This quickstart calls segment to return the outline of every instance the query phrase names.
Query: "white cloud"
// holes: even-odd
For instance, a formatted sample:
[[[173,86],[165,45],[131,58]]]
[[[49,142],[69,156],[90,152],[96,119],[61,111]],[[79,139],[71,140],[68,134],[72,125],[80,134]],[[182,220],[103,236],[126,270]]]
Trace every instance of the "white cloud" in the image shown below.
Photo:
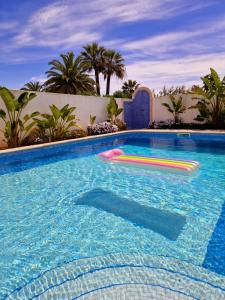
[[[35,76],[31,77],[30,81],[40,82],[38,83],[42,84],[46,81],[47,77],[43,75],[38,75],[40,76]]]
[[[44,47],[56,47],[61,46],[65,48],[69,48],[73,46],[79,46],[87,41],[92,40],[98,40],[101,36],[99,33],[91,31],[88,27],[86,23],[85,27],[73,14],[74,8],[72,10],[69,5],[63,5],[59,2],[54,3],[54,4],[44,7],[31,16],[26,25],[21,31],[14,39],[14,45],[17,47],[32,46],[32,45]]]
[[[17,23],[13,21],[8,21],[10,22],[0,22],[0,36],[2,37],[8,34],[9,30],[11,33],[15,33],[17,29]],[[1,43],[0,46],[1,47],[2,47]]]
[[[210,66],[211,67],[215,68],[220,74],[224,76],[225,64],[225,53],[210,53],[212,54],[205,55],[189,56],[177,59],[157,60],[147,60],[139,62],[136,62],[127,66],[127,73],[129,78],[137,80],[140,83],[156,90],[161,89],[164,85],[168,86],[175,85],[183,85],[190,86],[196,84],[200,82],[200,76],[203,76],[209,73]]]
[[[108,36],[108,30],[111,31],[128,22],[140,22],[144,20],[165,20],[216,3],[212,0],[198,0],[196,5],[196,0],[183,1],[179,0],[94,0],[84,2],[83,0],[65,0],[53,2],[30,14],[29,18],[16,29],[15,23],[0,23],[0,29],[3,33],[8,30],[13,36],[9,35],[9,41],[1,46],[1,62],[21,63],[39,61],[48,61],[57,56],[60,51],[74,50],[89,42],[98,41],[107,47],[112,47],[119,50],[123,50],[127,65],[127,79],[134,79],[145,85],[158,89],[164,85],[181,84],[191,85],[203,75],[209,71],[209,67],[213,66],[220,71],[225,68],[224,64],[225,60],[225,19],[220,19],[210,24],[195,24],[195,27],[184,27],[178,31],[169,32],[134,41],[124,40],[120,38],[111,39],[104,41],[104,36]],[[120,89],[122,81],[112,78],[111,91]],[[32,80],[44,80],[45,76],[33,76]],[[105,83],[102,78],[102,93],[105,93]],[[30,47],[36,47],[35,52],[33,49],[29,51]],[[174,58],[179,53],[180,58]],[[188,56],[191,52],[195,56]]]
[[[98,7],[99,14],[104,13],[105,19],[113,19],[117,20],[121,22],[131,22],[141,20],[155,20],[166,19],[192,11],[197,10],[209,5],[212,5],[212,1],[205,1],[199,0],[197,4],[192,0],[187,1],[173,0],[115,0],[107,0],[109,1],[101,0],[95,0],[89,1],[89,5],[88,7],[92,9]]]
[[[221,76],[224,76],[225,64],[225,53],[217,54],[219,53],[211,53],[213,54],[203,55],[189,56],[177,59],[149,60],[139,61],[128,65],[126,69],[127,73],[125,80],[131,79],[136,81],[142,85],[148,87],[157,91],[163,88],[164,84],[168,87],[173,86],[184,85],[190,87],[195,84],[199,84],[201,82],[200,77],[205,75],[210,72],[210,67],[214,68],[218,71]],[[116,90],[121,89],[122,81],[117,79],[114,76],[111,81],[111,94]],[[101,83],[101,91],[103,95],[105,92],[105,83],[102,78]]]
[[[141,40],[137,40],[129,42],[124,42],[122,47],[126,50],[131,52],[131,55],[135,55],[134,53],[139,53],[139,56],[147,55],[168,56],[182,50],[189,54],[191,49],[192,54],[197,53],[205,52],[208,50],[213,49],[217,44],[217,51],[225,50],[225,23],[224,18],[208,24],[207,28],[200,25],[190,27],[185,30],[170,32],[149,37]],[[199,29],[194,29],[197,27]]]
[[[0,29],[1,31],[6,30],[4,31],[8,30],[15,29],[17,24],[16,22],[0,22]]]
[[[70,0],[64,1],[57,1],[52,4],[43,7],[34,13],[28,20],[18,35],[15,36],[12,46],[21,47],[28,46],[55,47],[64,45],[64,48],[69,48],[75,46],[81,46],[90,41],[101,40],[105,29],[113,23],[107,23],[110,21],[117,25],[126,22],[134,22],[142,20],[148,20],[165,19],[194,10],[202,8],[202,6],[209,5],[211,1],[201,1],[196,5],[194,0],[185,1],[175,0],[111,0],[92,0],[85,3],[81,0],[74,1]]]

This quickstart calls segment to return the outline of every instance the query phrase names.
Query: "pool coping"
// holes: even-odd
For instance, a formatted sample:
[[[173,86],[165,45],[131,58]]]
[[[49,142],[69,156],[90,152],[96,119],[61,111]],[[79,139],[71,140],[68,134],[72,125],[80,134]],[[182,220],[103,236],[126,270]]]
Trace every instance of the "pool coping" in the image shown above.
[[[26,150],[38,149],[50,147],[56,145],[60,145],[72,143],[76,143],[82,141],[99,139],[104,137],[120,135],[126,133],[183,133],[204,134],[214,134],[225,135],[225,130],[193,130],[161,129],[140,129],[136,130],[126,130],[110,133],[83,137],[72,139],[58,141],[40,144],[20,147],[1,150],[0,151],[0,155],[2,154],[13,153]]]

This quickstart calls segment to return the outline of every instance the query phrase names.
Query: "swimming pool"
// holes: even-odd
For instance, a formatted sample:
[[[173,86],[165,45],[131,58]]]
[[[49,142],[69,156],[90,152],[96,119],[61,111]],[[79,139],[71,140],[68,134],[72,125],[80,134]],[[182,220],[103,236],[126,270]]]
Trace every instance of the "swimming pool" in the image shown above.
[[[122,133],[114,136],[96,138],[92,140],[75,142],[0,155],[0,199],[1,203],[0,212],[0,297],[4,297],[15,289],[23,286],[42,273],[58,266],[62,266],[67,262],[87,257],[103,256],[112,253],[141,253],[148,255],[170,257],[199,266],[225,277],[225,134],[193,134],[189,137],[178,137],[176,133]],[[118,147],[128,154],[148,155],[168,158],[194,160],[200,162],[200,169],[191,175],[180,174],[163,171],[138,169],[119,165],[109,164],[99,159],[97,154],[105,150]],[[143,216],[143,220],[159,212],[156,226],[150,227],[134,221],[134,211],[140,211]],[[171,214],[178,216],[180,221],[172,220],[163,232],[158,227],[167,222]],[[131,209],[121,214],[121,208],[129,207]],[[147,211],[149,215],[144,215],[143,208]],[[106,210],[105,201],[109,206]]]

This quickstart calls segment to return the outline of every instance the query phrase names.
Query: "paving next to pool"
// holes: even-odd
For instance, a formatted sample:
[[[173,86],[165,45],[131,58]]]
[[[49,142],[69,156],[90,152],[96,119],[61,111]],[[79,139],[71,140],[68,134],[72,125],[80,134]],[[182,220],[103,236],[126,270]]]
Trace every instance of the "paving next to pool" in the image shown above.
[[[189,136],[178,137],[176,133],[127,132],[98,138],[15,152],[1,155],[0,184],[5,188],[0,190],[1,207],[0,226],[1,249],[0,274],[0,299],[154,299],[225,299],[225,183],[225,134],[204,134],[194,133]],[[99,152],[118,147],[128,155],[161,157],[182,160],[190,160],[199,162],[199,170],[191,174],[186,174],[141,168],[105,162],[98,157]]]

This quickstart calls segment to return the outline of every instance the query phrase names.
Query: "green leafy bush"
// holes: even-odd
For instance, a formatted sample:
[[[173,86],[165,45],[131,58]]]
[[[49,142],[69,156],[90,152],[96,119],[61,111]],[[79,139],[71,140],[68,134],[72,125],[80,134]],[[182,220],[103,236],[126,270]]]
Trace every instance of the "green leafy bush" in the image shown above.
[[[123,109],[118,107],[118,105],[114,97],[111,97],[109,103],[107,104],[107,108],[108,118],[112,124],[115,124],[115,121],[118,116],[123,112]]]
[[[34,112],[31,114],[27,114],[22,117],[21,115],[24,109],[28,104],[31,101],[36,97],[35,93],[24,92],[17,98],[11,93],[12,92],[3,86],[0,90],[0,96],[5,104],[6,110],[0,109],[0,118],[4,121],[5,125],[3,132],[7,143],[9,148],[17,147],[23,144],[24,140],[35,125],[36,121],[33,121],[33,118],[40,114],[38,112]]]
[[[51,111],[51,114],[41,114],[41,119],[37,118],[33,118],[37,123],[40,133],[41,134],[48,137],[50,142],[51,141],[55,141],[63,139],[65,139],[73,129],[77,128],[81,129],[79,125],[77,123],[78,119],[75,118],[77,117],[73,114],[76,108],[74,107],[69,107],[69,105],[68,104],[63,107],[60,109],[56,106],[54,104],[49,106]]]
[[[225,77],[221,79],[216,71],[212,67],[209,74],[201,78],[203,82],[203,87],[195,86],[193,87],[192,92],[196,96],[192,98],[198,100],[197,104],[190,107],[191,109],[193,108],[198,109],[199,113],[196,119],[197,121],[206,122],[212,124],[216,127],[223,127],[225,122]]]
[[[114,98],[130,98],[125,94],[123,94],[125,93],[121,90],[118,90],[114,92],[113,95]]]

